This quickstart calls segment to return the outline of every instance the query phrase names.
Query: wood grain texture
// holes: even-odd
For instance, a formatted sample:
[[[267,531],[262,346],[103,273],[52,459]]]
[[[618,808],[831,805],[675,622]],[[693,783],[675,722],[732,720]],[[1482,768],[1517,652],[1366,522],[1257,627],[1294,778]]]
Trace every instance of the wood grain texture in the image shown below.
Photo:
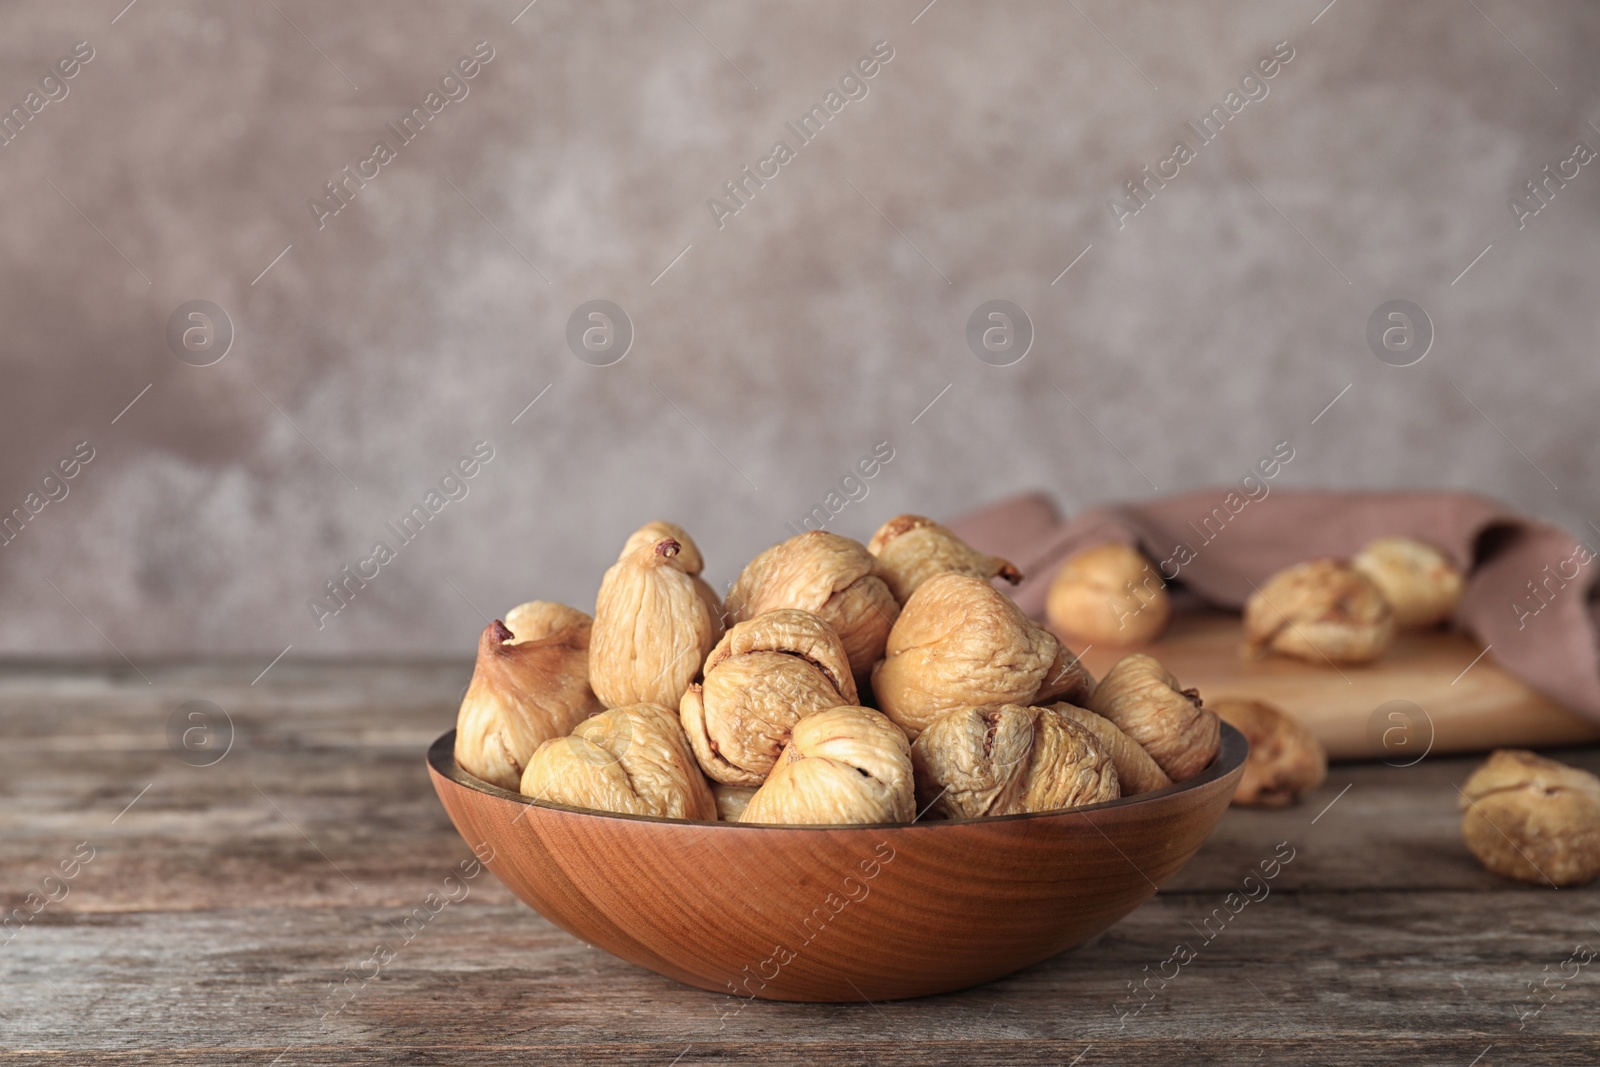
[[[399,667],[369,664],[279,667],[251,689],[260,665],[146,667],[153,686],[124,669],[30,666],[0,668],[0,907],[11,909],[81,839],[98,848],[64,900],[47,908],[0,949],[0,1062],[64,1064],[506,1064],[953,1064],[1319,1063],[1417,1062],[1492,1065],[1600,1062],[1600,974],[1589,966],[1519,1031],[1530,984],[1549,976],[1581,941],[1600,948],[1600,889],[1557,891],[1508,884],[1479,869],[1460,842],[1455,788],[1479,761],[1433,755],[1415,766],[1335,765],[1326,786],[1297,807],[1273,813],[1230,809],[1200,853],[1152,898],[1090,943],[973,990],[910,1001],[823,1005],[741,1000],[693,989],[588,947],[535,914],[486,872],[407,941],[404,922],[470,853],[432,793],[421,751],[451,723],[470,663]],[[1115,1010],[1148,967],[1155,971],[1286,840],[1297,850],[1263,899],[1245,907],[1125,1026]],[[216,767],[187,767],[167,750],[163,724],[179,702],[198,696],[217,701],[235,718],[236,746]],[[336,1015],[329,988],[369,959],[380,942],[397,953]],[[1600,772],[1600,748],[1555,752],[1565,761]]]
[[[787,827],[679,822],[538,805],[477,780],[455,766],[453,732],[440,737],[428,754],[435,788],[465,841],[518,896],[567,931],[630,961],[704,989],[763,999],[840,1002],[892,1000],[948,992],[993,980],[1096,936],[1149,898],[1196,853],[1228,806],[1243,770],[1247,744],[1237,731],[1225,726],[1221,748],[1211,767],[1178,786],[1073,811],[877,827]]]
[[[1494,663],[1493,655],[1464,634],[1443,631],[1401,632],[1380,661],[1360,666],[1309,663],[1277,655],[1251,661],[1240,656],[1241,630],[1238,616],[1206,613],[1180,613],[1164,638],[1141,650],[1157,657],[1187,685],[1197,687],[1206,698],[1247,697],[1275,704],[1306,722],[1335,759],[1386,759],[1399,764],[1430,750],[1437,753],[1486,751],[1498,747],[1529,747],[1586,744],[1600,740],[1600,726],[1550,701]],[[1129,650],[1090,646],[1083,659],[1098,678]],[[1421,708],[1425,715],[1394,719],[1379,709],[1393,701],[1406,701]]]

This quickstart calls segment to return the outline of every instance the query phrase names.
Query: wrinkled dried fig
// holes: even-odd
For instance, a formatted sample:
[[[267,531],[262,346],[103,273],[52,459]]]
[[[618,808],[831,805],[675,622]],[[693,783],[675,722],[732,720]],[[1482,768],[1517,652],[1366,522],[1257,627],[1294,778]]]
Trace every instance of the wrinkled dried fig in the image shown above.
[[[1323,745],[1299,720],[1268,703],[1245,699],[1221,699],[1210,702],[1209,708],[1220,718],[1237,728],[1249,742],[1250,748],[1243,775],[1232,800],[1235,805],[1280,808],[1294,803],[1300,796],[1322,786],[1327,774],[1327,756]]]
[[[882,655],[886,637],[901,608],[883,580],[874,573],[875,560],[858,541],[825,531],[815,530],[801,534],[764,551],[747,565],[729,592],[726,604],[730,619],[743,622],[774,609],[792,608],[811,612],[826,621],[840,637],[854,673],[861,680]]]
[[[903,733],[881,713],[862,707],[842,706],[801,718],[770,776],[750,800],[739,820],[743,823],[792,824],[863,824],[911,821],[915,813],[912,768],[908,743]]]
[[[1462,574],[1442,552],[1425,542],[1405,537],[1387,537],[1370,542],[1352,561],[1352,565],[1375,583],[1393,608],[1396,624],[1401,627],[1416,628],[1434,626],[1450,618],[1461,600],[1464,583]]]
[[[877,559],[877,572],[902,606],[919,585],[937,573],[959,573],[987,580],[999,577],[1016,586],[1022,579],[1022,573],[1008,561],[978,553],[946,527],[922,516],[903,514],[884,523],[873,535],[866,548]]]
[[[956,707],[1030,703],[1060,698],[1081,701],[1093,684],[1086,670],[1051,634],[1027,618],[1010,599],[980,578],[947,572],[928,579],[911,595],[889,636],[885,658],[872,673],[872,689],[882,710],[913,739],[941,713]]]
[[[701,774],[676,716],[667,708],[645,703],[608,710],[582,721],[571,735],[546,741],[533,755],[520,782],[521,793],[539,800],[594,810],[677,819],[716,820],[718,811],[708,783]]]
[[[1160,575],[1137,549],[1122,543],[1107,543],[1073,554],[1059,568],[1048,591],[1047,615],[1053,628],[1093,644],[1123,646],[1143,645],[1161,636],[1172,616],[1171,601]]]
[[[1086,729],[1098,739],[1111,757],[1116,770],[1122,796],[1128,797],[1164,788],[1172,784],[1171,780],[1149,754],[1143,748],[1108,719],[1084,708],[1068,703],[1055,703],[1049,707]]]
[[[758,790],[755,786],[740,786],[714,782],[712,788],[719,820],[726,822],[738,822],[750,800]]]
[[[679,704],[682,724],[704,773],[718,782],[758,786],[765,781],[797,721],[812,713],[857,702],[857,691],[844,648],[834,631],[816,615],[793,609],[780,609],[734,625],[706,658],[703,683],[691,684]]]
[[[600,700],[610,708],[648,702],[675,708],[716,640],[717,627],[713,613],[681,561],[683,545],[673,536],[653,540],[643,539],[605,573],[598,596],[589,653],[590,684]]]
[[[947,712],[923,730],[911,747],[919,805],[947,818],[969,818],[1059,810],[1117,799],[1121,791],[1112,756],[1094,734],[1055,709],[1007,704],[987,707],[960,707]]]
[[[1461,788],[1462,832],[1467,845],[1487,870],[1522,881],[1561,886],[1582,885],[1600,876],[1600,777],[1523,750],[1496,750]]]
[[[1296,565],[1278,573],[1246,600],[1243,618],[1247,655],[1262,655],[1268,650],[1311,662],[1360,663],[1378,659],[1390,644],[1394,631],[1394,611],[1376,583],[1346,563],[1330,558]]]
[[[1220,745],[1220,727],[1216,716],[1204,708],[1198,691],[1184,688],[1155,658],[1137,653],[1118,661],[1100,682],[1089,699],[1088,708],[1106,718],[1143,747],[1173,782],[1182,782],[1202,771],[1214,758]]]
[[[724,605],[712,586],[701,577],[704,566],[703,558],[697,545],[683,528],[673,523],[658,520],[648,523],[630,535],[618,557],[619,561],[647,544],[653,544],[664,539],[675,539],[680,545],[678,560],[681,569],[691,577],[697,593],[706,604],[713,620],[714,640],[722,635],[725,626]]]
[[[487,782],[514,791],[530,756],[546,740],[569,733],[580,721],[604,708],[589,688],[587,663],[591,631],[590,616],[557,603],[534,601],[517,606],[507,613],[507,622],[493,621],[481,634],[473,677],[458,713],[455,759],[464,770]]]

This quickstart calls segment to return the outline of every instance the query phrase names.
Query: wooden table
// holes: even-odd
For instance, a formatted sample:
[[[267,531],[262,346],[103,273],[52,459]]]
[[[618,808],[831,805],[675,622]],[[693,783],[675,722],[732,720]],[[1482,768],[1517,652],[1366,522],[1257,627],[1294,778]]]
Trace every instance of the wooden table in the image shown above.
[[[1600,1063],[1600,959],[1577,971],[1567,962],[1578,946],[1600,947],[1600,891],[1550,891],[1506,883],[1479,869],[1460,842],[1455,789],[1478,761],[1432,756],[1415,766],[1334,765],[1326,787],[1300,807],[1274,814],[1233,809],[1195,861],[1153,900],[1094,942],[987,987],[915,1002],[819,1006],[738,1001],[683,987],[578,943],[517,902],[488,873],[465,884],[466,896],[430,912],[425,903],[468,852],[434,797],[422,763],[425,745],[449,726],[471,668],[466,663],[298,665],[285,661],[252,686],[259,664],[144,666],[151,683],[121,667],[10,665],[0,669],[0,907],[23,907],[30,891],[55,895],[0,948],[0,1061],[56,1064],[590,1063],[929,1064],[1291,1063],[1586,1064]],[[1203,944],[1205,921],[1283,841],[1295,851],[1263,899],[1245,906]],[[218,762],[188,719],[168,733],[173,711],[190,699],[212,700],[232,719],[232,746]],[[1130,985],[1160,970],[1179,942],[1202,948],[1136,1015]],[[330,1016],[330,984],[361,973],[378,942],[402,947],[377,974],[350,978],[350,1006]],[[1565,750],[1562,759],[1600,770],[1600,748]]]

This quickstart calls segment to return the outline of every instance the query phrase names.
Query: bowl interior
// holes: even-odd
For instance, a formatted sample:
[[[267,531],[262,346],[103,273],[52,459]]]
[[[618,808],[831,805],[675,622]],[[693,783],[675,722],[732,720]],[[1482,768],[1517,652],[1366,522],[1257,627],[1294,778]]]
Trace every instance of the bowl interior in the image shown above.
[[[892,999],[958,989],[998,977],[1091,938],[1137,907],[1191,858],[1226,811],[1249,748],[1241,733],[1224,723],[1219,755],[1201,775],[1163,790],[1067,811],[972,819],[862,826],[774,826],[682,821],[584,810],[527,798],[481,781],[455,765],[453,730],[431,745],[427,759],[436,790],[459,831],[501,881],[551,922],[617,956],[693,985],[746,997],[824,1001]]]

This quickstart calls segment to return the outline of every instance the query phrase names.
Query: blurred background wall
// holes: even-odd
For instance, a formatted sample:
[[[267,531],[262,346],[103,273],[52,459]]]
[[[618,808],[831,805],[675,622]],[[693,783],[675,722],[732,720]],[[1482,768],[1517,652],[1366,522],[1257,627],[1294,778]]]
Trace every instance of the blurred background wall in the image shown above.
[[[14,113],[0,155],[0,511],[25,510],[0,552],[0,651],[132,659],[195,652],[271,656],[469,652],[487,614],[536,596],[588,607],[625,534],[655,516],[682,521],[699,539],[719,588],[758,550],[785,537],[873,450],[893,452],[829,527],[860,538],[903,509],[946,517],[1021,489],[1045,488],[1068,510],[1233,480],[1284,440],[1295,450],[1277,485],[1471,487],[1577,529],[1600,519],[1595,487],[1600,166],[1573,162],[1577,143],[1600,148],[1600,7],[1590,3],[1301,1],[1248,3],[739,3],[696,0],[450,4],[26,0],[0,7],[0,106]],[[1380,362],[1366,340],[1368,318],[1394,298],[1421,306],[1436,335],[1420,363]],[[974,308],[1008,299],[1032,320],[1033,344],[1021,361],[976,358],[965,335]],[[567,340],[574,309],[601,298],[626,310],[635,336],[623,360],[578,359]],[[391,528],[481,442],[491,453],[408,543]],[[380,541],[394,552],[344,609],[321,617],[308,604]],[[221,308],[234,335],[213,364],[222,322],[169,345],[169,318],[200,299]],[[808,144],[788,129],[816,106],[828,120]]]

